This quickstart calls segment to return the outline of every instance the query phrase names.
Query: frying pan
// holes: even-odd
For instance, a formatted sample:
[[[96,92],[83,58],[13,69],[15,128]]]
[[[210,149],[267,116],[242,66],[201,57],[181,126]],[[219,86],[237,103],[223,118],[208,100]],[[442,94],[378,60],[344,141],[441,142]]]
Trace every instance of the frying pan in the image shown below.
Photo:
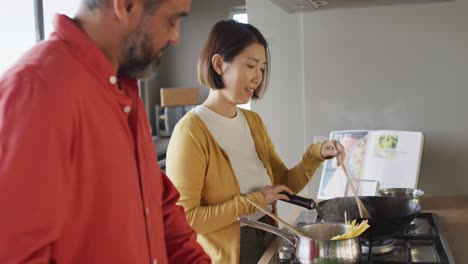
[[[362,196],[360,198],[373,217],[367,220],[370,227],[361,235],[365,238],[372,238],[372,239],[388,237],[397,232],[401,232],[405,227],[409,225],[419,212],[421,208],[419,203],[411,199],[399,197]],[[312,199],[284,193],[291,199],[287,202],[304,207],[310,210],[315,208],[321,220],[322,219],[326,222],[344,222],[344,212],[347,211],[347,219],[350,220],[356,219],[359,224],[364,219],[360,217],[358,208],[354,197],[340,197],[322,201],[317,203]]]

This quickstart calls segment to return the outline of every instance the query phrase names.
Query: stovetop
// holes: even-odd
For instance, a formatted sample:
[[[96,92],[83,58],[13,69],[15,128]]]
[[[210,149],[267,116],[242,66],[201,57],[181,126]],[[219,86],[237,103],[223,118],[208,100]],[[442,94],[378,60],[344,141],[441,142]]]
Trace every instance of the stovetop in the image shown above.
[[[407,227],[403,232],[394,234],[393,238],[395,241],[393,250],[389,253],[376,255],[374,254],[361,254],[360,264],[373,263],[390,263],[394,264],[407,263],[432,264],[453,264],[454,260],[439,224],[438,219],[436,214],[428,212],[421,212],[415,219],[412,224]],[[321,220],[316,220],[316,212],[304,211],[293,224],[297,226]],[[277,252],[270,263],[285,263],[290,264],[301,263],[294,259],[294,254],[290,260],[281,260]],[[291,246],[286,240],[282,239],[279,248],[289,247],[291,250]],[[282,257],[286,256],[281,252]]]

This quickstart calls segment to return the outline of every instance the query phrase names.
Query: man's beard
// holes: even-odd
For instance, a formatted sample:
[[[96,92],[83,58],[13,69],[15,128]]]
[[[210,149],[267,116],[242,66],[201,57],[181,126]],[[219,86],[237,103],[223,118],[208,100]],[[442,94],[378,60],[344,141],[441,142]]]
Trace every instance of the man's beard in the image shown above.
[[[148,33],[143,27],[142,29],[130,35],[123,45],[122,52],[124,60],[120,66],[118,71],[120,75],[137,79],[143,79],[153,77],[160,63],[160,56],[164,48],[156,52]]]

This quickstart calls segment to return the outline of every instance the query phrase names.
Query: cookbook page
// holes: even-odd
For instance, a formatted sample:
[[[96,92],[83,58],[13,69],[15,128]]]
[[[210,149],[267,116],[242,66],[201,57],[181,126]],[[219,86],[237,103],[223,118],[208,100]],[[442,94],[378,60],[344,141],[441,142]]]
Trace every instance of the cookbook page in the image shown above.
[[[357,181],[353,181],[359,194],[359,190],[364,191],[367,187],[360,188],[359,180],[362,176],[362,166],[366,150],[368,130],[348,130],[344,131],[332,131],[330,134],[330,140],[337,140],[344,146],[346,154],[345,163],[347,167],[350,177]],[[318,193],[318,199],[329,199],[348,195],[352,195],[352,193],[348,192],[348,186],[347,181],[342,169],[337,167],[336,159],[333,159],[324,161],[324,166],[322,171],[322,175]],[[368,182],[362,183],[367,184]]]
[[[368,147],[363,168],[362,178],[368,180],[375,180],[379,182],[379,188],[416,188],[418,182],[420,166],[421,161],[424,136],[421,132],[402,131],[390,130],[380,130],[369,133]]]

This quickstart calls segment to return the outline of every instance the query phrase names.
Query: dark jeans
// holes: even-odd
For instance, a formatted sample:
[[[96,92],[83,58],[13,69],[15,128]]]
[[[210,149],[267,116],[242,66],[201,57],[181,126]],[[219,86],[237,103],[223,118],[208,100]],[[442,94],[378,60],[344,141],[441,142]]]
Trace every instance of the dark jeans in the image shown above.
[[[257,264],[263,254],[271,243],[274,238],[273,234],[254,228],[247,226],[242,226],[241,229],[240,259],[240,264]],[[265,222],[265,217],[258,220],[264,222]]]

